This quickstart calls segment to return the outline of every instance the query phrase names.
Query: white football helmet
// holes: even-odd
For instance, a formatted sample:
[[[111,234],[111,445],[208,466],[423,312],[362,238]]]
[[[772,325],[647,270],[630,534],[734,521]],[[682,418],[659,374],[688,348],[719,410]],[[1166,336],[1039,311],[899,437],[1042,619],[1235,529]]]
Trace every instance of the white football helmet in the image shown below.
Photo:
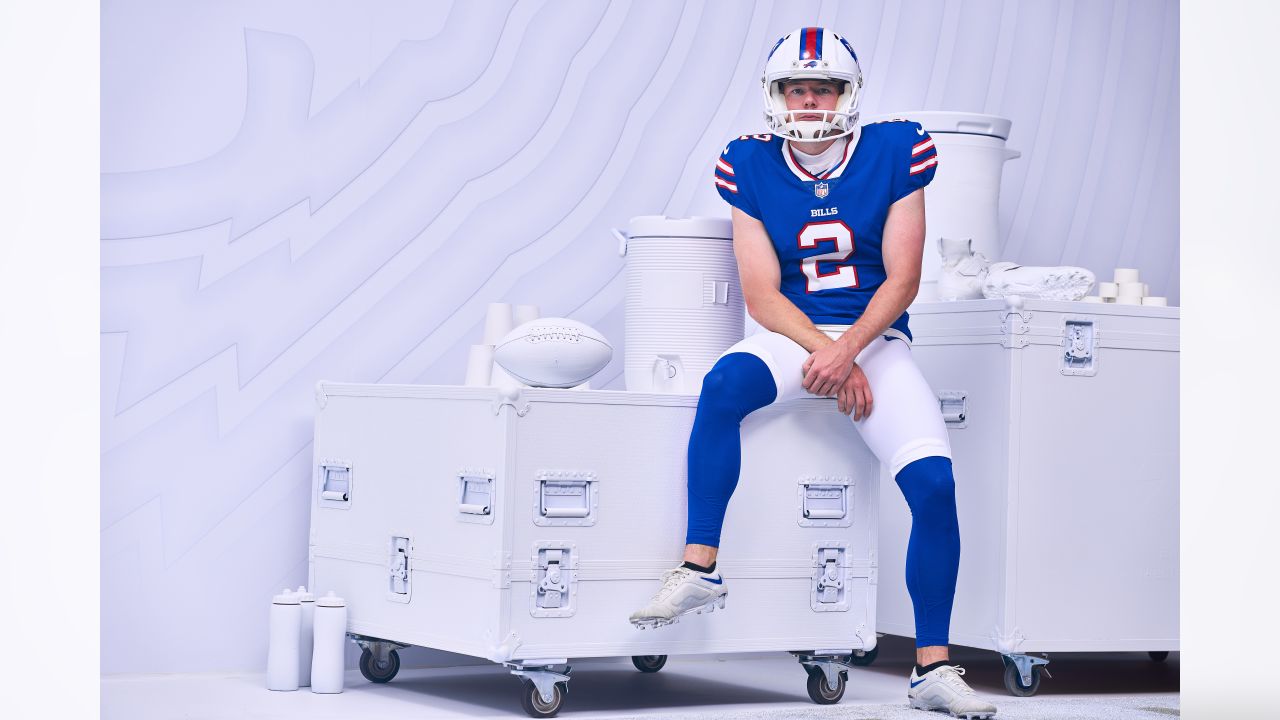
[[[845,39],[828,30],[818,27],[805,27],[788,33],[776,43],[766,62],[762,82],[766,121],[772,133],[787,139],[803,141],[831,139],[846,136],[854,132],[857,126],[859,100],[863,83],[861,70],[853,49]],[[823,114],[821,121],[801,121],[791,119],[782,88],[783,82],[804,79],[834,80],[843,84],[835,109],[831,111],[805,110],[805,114]]]

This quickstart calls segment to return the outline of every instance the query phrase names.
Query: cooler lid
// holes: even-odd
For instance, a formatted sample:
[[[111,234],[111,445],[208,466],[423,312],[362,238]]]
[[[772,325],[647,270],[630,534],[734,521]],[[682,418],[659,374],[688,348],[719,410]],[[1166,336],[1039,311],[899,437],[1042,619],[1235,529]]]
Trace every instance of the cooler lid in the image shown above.
[[[719,239],[732,239],[732,222],[727,218],[713,217],[670,218],[653,214],[651,216],[637,216],[630,219],[627,235],[631,238],[658,237],[677,237]]]
[[[925,130],[932,134],[939,133],[948,133],[981,135],[1007,139],[1011,128],[1011,120],[997,116],[977,113],[946,111],[909,111],[874,116],[864,119],[864,124],[881,121],[904,118],[921,124]]]

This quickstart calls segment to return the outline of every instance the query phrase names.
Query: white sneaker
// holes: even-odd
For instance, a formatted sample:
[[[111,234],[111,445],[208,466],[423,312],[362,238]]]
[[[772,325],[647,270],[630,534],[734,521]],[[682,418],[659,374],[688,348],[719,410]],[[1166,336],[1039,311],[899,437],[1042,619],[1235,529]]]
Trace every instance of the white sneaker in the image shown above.
[[[1053,267],[1024,267],[1011,262],[998,262],[990,266],[981,285],[982,295],[988,299],[1019,295],[1023,297],[1056,300],[1080,300],[1086,296],[1095,283],[1095,275],[1085,268],[1069,266]]]
[[[975,720],[993,718],[997,710],[995,706],[980,699],[961,677],[966,671],[960,666],[944,665],[927,673],[921,678],[913,667],[908,694],[910,706],[916,709],[948,712],[953,717]]]
[[[679,617],[692,613],[712,612],[718,607],[724,609],[727,588],[719,572],[704,573],[681,566],[664,573],[662,587],[646,606],[631,614],[630,622],[640,629],[659,627],[677,622]]]

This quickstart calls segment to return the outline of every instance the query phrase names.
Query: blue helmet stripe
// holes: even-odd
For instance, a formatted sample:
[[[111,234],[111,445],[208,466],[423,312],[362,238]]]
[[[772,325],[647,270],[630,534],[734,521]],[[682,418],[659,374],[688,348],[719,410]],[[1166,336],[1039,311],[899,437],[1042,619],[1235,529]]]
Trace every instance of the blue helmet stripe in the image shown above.
[[[848,41],[843,37],[837,36],[839,40],[848,51],[853,58],[855,62],[858,62],[856,54]]]
[[[771,59],[773,55],[780,46],[790,35],[786,35],[779,39],[775,44],[768,54],[767,58]]]

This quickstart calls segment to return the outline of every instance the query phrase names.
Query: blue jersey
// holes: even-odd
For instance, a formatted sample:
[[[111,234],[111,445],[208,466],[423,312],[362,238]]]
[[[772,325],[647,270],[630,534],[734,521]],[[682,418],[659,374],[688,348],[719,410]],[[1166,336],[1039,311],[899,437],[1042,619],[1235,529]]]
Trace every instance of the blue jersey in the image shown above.
[[[852,325],[866,309],[874,292],[887,279],[882,254],[882,234],[890,205],[933,180],[938,156],[932,138],[917,122],[891,121],[866,125],[838,165],[819,176],[810,175],[797,161],[788,143],[772,134],[744,136],[730,142],[716,163],[715,184],[724,200],[763,223],[777,254],[781,271],[780,292],[816,324]],[[910,338],[905,311],[891,326]]]

